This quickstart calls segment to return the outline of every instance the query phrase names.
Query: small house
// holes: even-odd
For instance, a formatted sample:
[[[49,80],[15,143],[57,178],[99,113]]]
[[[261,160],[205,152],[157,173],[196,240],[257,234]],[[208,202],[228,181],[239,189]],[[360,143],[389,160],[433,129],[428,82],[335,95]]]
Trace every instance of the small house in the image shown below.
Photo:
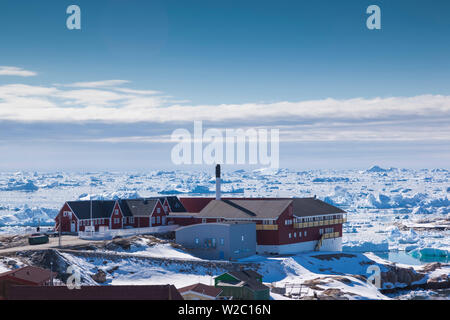
[[[79,289],[70,289],[66,286],[9,286],[6,291],[5,299],[8,300],[184,300],[174,285],[125,285],[111,286],[107,286],[83,286]]]
[[[5,272],[0,274],[0,297],[4,297],[6,288],[11,285],[20,286],[50,286],[53,280],[57,275],[54,271],[53,273],[49,270],[33,266],[26,266]]]
[[[220,299],[220,295],[222,291],[222,289],[212,286],[206,285],[201,283],[197,283],[192,285],[177,289],[185,300],[216,300]]]
[[[222,289],[221,296],[229,296],[233,297],[233,300],[270,300],[270,288],[263,284],[262,279],[262,275],[252,270],[242,270],[240,271],[230,271],[214,278],[216,288]]]

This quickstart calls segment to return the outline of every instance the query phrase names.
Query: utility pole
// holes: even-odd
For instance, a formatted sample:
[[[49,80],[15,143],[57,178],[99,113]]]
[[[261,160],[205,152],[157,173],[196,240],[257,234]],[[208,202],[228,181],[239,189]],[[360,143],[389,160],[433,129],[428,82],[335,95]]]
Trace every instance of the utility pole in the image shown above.
[[[62,235],[62,211],[60,211],[59,214],[59,230],[58,245],[61,249],[61,243],[62,239],[61,241]]]
[[[49,285],[54,286],[53,277],[53,262],[50,262],[51,270],[50,268],[51,274],[51,284]]]
[[[90,216],[91,232],[91,238],[93,234],[93,226],[92,211],[92,200],[90,195]]]

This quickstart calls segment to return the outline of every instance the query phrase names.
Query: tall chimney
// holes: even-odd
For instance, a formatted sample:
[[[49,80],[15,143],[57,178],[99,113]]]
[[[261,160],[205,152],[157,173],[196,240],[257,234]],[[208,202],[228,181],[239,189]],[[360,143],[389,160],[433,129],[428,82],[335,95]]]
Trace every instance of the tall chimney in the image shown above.
[[[220,200],[221,198],[221,181],[220,174],[221,176],[220,169],[220,164],[217,164],[216,167],[216,200]]]

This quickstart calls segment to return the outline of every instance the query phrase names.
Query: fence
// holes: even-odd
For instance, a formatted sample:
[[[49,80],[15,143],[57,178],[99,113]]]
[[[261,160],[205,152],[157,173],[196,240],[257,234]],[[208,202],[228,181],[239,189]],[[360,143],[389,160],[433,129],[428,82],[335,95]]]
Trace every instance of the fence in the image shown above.
[[[106,240],[111,239],[118,236],[122,236],[123,237],[144,234],[161,233],[173,231],[179,227],[178,225],[169,225],[165,226],[161,226],[141,228],[123,229],[113,229],[102,231],[92,232],[88,231],[84,232],[78,232],[79,238],[87,240]]]

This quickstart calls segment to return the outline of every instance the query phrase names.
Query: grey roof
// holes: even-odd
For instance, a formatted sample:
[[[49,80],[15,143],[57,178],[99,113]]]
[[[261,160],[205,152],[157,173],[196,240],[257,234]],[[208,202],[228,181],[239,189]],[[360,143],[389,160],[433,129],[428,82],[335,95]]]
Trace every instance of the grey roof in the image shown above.
[[[316,198],[292,198],[293,204],[293,212],[295,216],[299,217],[303,217],[321,215],[336,214],[341,213],[345,213],[345,211],[341,209]]]
[[[135,217],[140,216],[148,217],[149,216],[153,213],[154,209],[160,199],[156,198],[154,199],[132,199],[122,200],[121,203],[124,212],[130,213],[131,215]]]
[[[91,202],[92,204],[92,218],[110,218],[113,209],[115,204],[114,200],[89,200],[85,201],[68,201],[67,203],[70,207],[78,219],[91,219]]]
[[[212,200],[196,217],[221,217],[231,219],[235,218],[236,219],[242,218],[249,219],[275,219],[279,217],[292,201],[290,200],[260,199],[250,200],[229,200],[226,199],[222,200]]]

